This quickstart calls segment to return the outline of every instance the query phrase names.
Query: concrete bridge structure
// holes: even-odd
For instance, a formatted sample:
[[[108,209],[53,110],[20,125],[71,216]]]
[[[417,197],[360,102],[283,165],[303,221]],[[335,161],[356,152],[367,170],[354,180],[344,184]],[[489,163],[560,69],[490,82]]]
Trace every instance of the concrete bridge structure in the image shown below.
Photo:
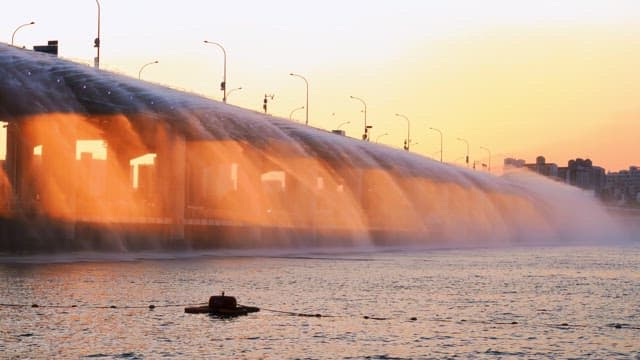
[[[356,243],[373,239],[384,242],[386,237],[421,236],[431,230],[415,215],[426,202],[406,198],[405,192],[426,176],[432,181],[445,181],[445,176],[419,163],[429,159],[352,139],[179,91],[96,69],[47,55],[0,44],[0,121],[6,123],[6,158],[4,162],[3,205],[0,221],[0,250],[15,251],[106,248],[111,249],[232,246],[241,247]],[[98,160],[91,154],[78,154],[78,141],[94,141],[106,148],[106,157]],[[131,160],[150,154],[156,157],[152,164],[139,165],[133,179]]]
[[[434,244],[483,246],[506,243],[554,243],[568,239],[607,238],[615,228],[605,210],[583,194],[528,173],[500,177],[434,161],[417,154],[359,140],[153,84],[43,54],[0,44],[0,119],[6,132],[6,154],[0,174],[0,253],[84,250],[159,250],[170,249],[304,247]]]

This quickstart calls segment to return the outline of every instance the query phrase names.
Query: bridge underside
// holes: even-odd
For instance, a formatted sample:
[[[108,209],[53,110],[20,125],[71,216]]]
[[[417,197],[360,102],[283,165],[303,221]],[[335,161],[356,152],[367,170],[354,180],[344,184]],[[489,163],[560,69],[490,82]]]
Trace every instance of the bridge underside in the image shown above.
[[[372,239],[384,243],[387,236],[402,237],[406,234],[425,234],[423,224],[411,214],[416,209],[402,196],[401,183],[410,188],[417,178],[394,179],[387,172],[374,168],[335,167],[317,158],[291,155],[280,148],[270,152],[242,141],[189,139],[161,122],[147,127],[144,135],[132,130],[131,123],[136,117],[117,115],[38,114],[7,123],[7,155],[4,163],[3,202],[0,225],[1,248],[8,251],[92,249],[149,249],[223,247],[252,247],[338,245],[368,245]],[[375,188],[395,191],[397,196],[384,198]],[[91,146],[80,149],[83,141]]]

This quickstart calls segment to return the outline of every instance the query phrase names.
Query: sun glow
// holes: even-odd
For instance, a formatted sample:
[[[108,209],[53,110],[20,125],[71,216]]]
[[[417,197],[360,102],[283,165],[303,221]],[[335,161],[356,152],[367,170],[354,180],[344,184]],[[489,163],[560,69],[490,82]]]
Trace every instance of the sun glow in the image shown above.
[[[638,145],[630,135],[640,131],[637,119],[640,113],[636,100],[640,91],[640,78],[635,65],[640,62],[640,4],[635,1],[538,1],[530,4],[500,1],[401,2],[392,4],[327,1],[303,6],[291,0],[225,3],[223,14],[211,21],[211,14],[221,14],[219,4],[197,0],[183,1],[178,12],[175,3],[112,0],[102,6],[101,68],[137,77],[141,66],[156,58],[160,64],[145,69],[145,80],[202,94],[221,101],[219,85],[223,78],[223,57],[219,49],[203,45],[203,39],[219,42],[226,48],[227,89],[244,88],[229,97],[228,103],[261,112],[264,93],[277,95],[269,105],[269,113],[286,118],[292,110],[305,104],[304,86],[287,75],[292,72],[303,74],[310,84],[309,117],[311,125],[330,130],[344,121],[346,134],[359,139],[363,129],[361,107],[348,99],[351,94],[367,100],[373,138],[388,132],[381,142],[400,148],[406,133],[405,124],[392,115],[400,112],[412,119],[416,144],[412,150],[433,158],[439,147],[437,135],[427,130],[431,126],[444,130],[444,160],[454,164],[464,151],[456,137],[470,138],[472,160],[488,162],[479,146],[489,147],[497,155],[496,163],[509,156],[531,160],[540,153],[559,165],[574,157],[588,157],[609,170],[623,169],[638,162]],[[91,64],[96,50],[90,46],[96,30],[96,5],[90,2],[72,3],[77,14],[70,22],[59,22],[67,7],[34,0],[13,3],[10,11],[0,13],[1,32],[10,35],[21,18],[33,18],[38,23],[17,33],[17,46],[39,44],[54,36],[61,42],[60,56]]]

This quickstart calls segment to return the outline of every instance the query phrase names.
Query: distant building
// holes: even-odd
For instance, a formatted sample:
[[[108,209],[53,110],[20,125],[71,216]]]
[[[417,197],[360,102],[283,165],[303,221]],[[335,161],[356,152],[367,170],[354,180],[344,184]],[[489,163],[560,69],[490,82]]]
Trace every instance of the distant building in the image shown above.
[[[538,156],[535,163],[531,164],[525,164],[524,167],[541,175],[553,178],[558,178],[558,166],[554,163],[546,163],[546,159],[542,156]]]
[[[603,193],[606,182],[606,176],[604,167],[593,166],[591,159],[585,159],[578,158],[574,160],[569,160],[567,167],[558,168],[558,175],[565,183],[587,190],[593,190],[595,194],[599,196]]]
[[[525,160],[522,159],[506,158],[504,160],[504,167],[505,169],[514,168],[523,168],[525,165]]]
[[[632,166],[627,170],[622,170],[618,172],[609,172],[606,176],[606,182],[604,190],[604,195],[607,200],[617,201],[623,203],[627,203],[640,202],[640,167],[636,166]]]
[[[593,166],[591,159],[584,160],[580,158],[568,161],[568,166],[564,167],[559,167],[554,163],[547,163],[543,156],[538,156],[535,163],[526,163],[520,159],[506,158],[504,161],[505,168],[524,168],[544,176],[587,190],[593,191],[595,195],[600,196],[603,194],[607,180],[607,176],[603,167]]]

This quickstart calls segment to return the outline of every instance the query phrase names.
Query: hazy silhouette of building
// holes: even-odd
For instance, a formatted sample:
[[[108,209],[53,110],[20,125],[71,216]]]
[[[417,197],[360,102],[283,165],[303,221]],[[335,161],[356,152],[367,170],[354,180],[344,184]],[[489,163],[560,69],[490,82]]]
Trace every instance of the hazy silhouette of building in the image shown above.
[[[558,178],[558,166],[554,163],[546,163],[546,159],[542,156],[538,156],[535,163],[531,164],[525,164],[524,167],[541,175],[553,178]]]
[[[522,159],[506,158],[505,157],[503,164],[504,165],[504,169],[515,168],[522,168],[524,167],[526,162]]]
[[[538,156],[535,163],[525,163],[525,161],[520,159],[506,158],[504,161],[505,168],[525,168],[539,174],[586,190],[593,191],[595,195],[602,196],[607,182],[607,176],[603,167],[593,166],[591,159],[584,160],[580,158],[569,160],[567,167],[559,167],[554,163],[547,163],[544,156]]]
[[[569,166],[558,168],[558,175],[565,183],[587,190],[592,190],[596,195],[600,196],[603,192],[606,182],[606,176],[604,167],[593,166],[591,159],[583,159],[579,158],[567,161]]]
[[[640,203],[640,167],[636,166],[632,166],[627,170],[622,170],[618,172],[609,172],[606,176],[606,182],[604,192],[605,199],[619,202],[625,204],[634,203]]]

